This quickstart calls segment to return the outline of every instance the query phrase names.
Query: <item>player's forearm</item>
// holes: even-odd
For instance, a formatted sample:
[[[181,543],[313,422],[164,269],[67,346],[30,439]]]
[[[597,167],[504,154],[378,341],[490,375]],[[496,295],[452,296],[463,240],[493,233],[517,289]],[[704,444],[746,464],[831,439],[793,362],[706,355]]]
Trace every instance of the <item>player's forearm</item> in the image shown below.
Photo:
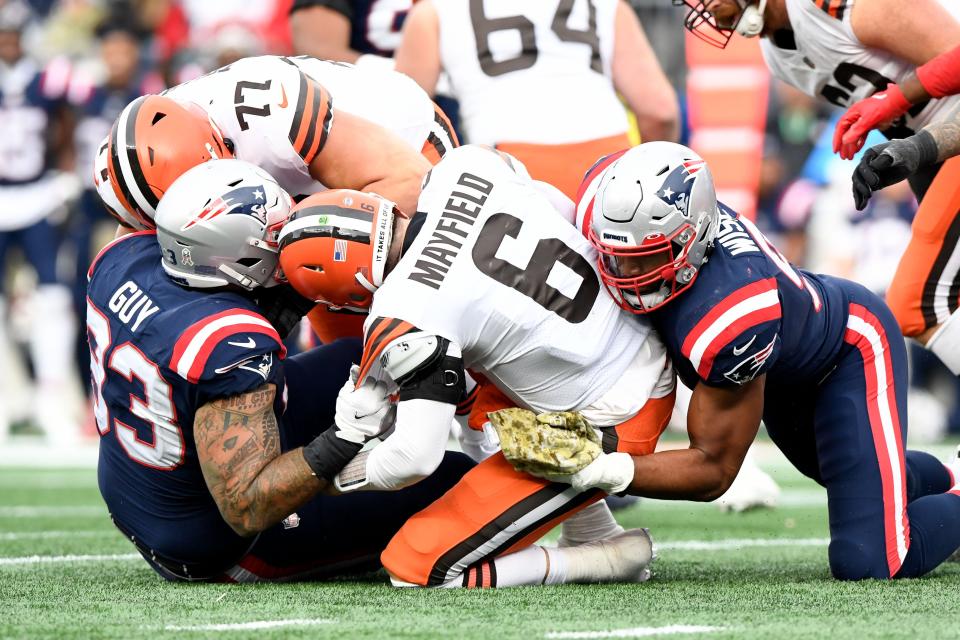
[[[269,384],[241,395],[217,399],[201,407],[195,415],[194,434],[200,465],[209,490],[224,519],[239,535],[248,536],[260,532],[290,514],[321,490],[325,483],[313,475],[300,449],[281,455],[278,422],[273,410],[276,385]]]
[[[929,125],[925,129],[933,138],[936,147],[937,157],[937,161],[940,162],[955,156],[960,155],[960,109],[956,109],[952,115],[943,121]]]
[[[679,139],[679,122],[675,114],[671,115],[647,115],[635,114],[642,142],[661,141],[675,141]]]
[[[303,455],[302,449],[296,449],[280,456],[266,465],[244,490],[238,492],[229,500],[219,505],[225,520],[241,535],[251,535],[264,530],[285,518],[315,496],[326,486],[326,482],[314,476]]]
[[[629,494],[652,498],[700,501],[711,501],[723,494],[733,481],[737,470],[711,459],[701,450],[693,448],[683,450],[665,451],[643,456],[634,456],[634,478],[627,490]]]
[[[430,475],[442,461],[456,407],[452,405],[430,400],[419,399],[400,402],[398,406],[395,430],[384,442],[364,456],[365,483],[364,490],[397,490],[415,483]],[[341,482],[351,469],[353,461],[340,474]]]
[[[411,214],[416,211],[422,180],[430,164],[425,161],[427,167],[410,165],[405,168],[399,167],[395,173],[370,183],[361,189],[362,191],[376,193],[395,202],[402,212]]]

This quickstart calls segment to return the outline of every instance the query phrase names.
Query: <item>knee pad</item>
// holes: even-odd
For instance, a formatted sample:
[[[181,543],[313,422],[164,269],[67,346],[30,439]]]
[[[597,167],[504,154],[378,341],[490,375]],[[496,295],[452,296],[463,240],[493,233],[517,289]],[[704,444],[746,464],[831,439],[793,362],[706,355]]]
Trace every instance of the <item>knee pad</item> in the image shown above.
[[[886,302],[896,319],[904,336],[911,337],[921,334],[928,328],[924,319],[921,309],[923,287],[911,282],[901,282],[900,278],[895,278],[891,283],[886,295]]]
[[[869,544],[842,538],[835,538],[830,542],[828,554],[831,573],[838,580],[850,581],[867,579],[871,578],[882,579],[890,578],[885,550]]]

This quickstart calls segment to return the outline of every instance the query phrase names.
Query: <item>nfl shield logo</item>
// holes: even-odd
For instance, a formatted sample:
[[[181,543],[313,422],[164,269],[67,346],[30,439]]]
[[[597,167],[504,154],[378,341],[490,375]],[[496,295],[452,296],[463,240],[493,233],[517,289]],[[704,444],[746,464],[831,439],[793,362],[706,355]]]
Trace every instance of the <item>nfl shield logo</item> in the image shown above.
[[[334,260],[337,262],[345,262],[347,255],[347,243],[345,240],[341,240],[337,239],[339,240],[335,240],[334,247]]]

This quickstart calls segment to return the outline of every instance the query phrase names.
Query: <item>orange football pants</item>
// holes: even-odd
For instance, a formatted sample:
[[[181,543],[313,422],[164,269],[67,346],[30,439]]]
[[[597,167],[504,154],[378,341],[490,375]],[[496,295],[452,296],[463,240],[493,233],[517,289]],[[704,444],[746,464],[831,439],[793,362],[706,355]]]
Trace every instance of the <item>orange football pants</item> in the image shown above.
[[[495,571],[489,563],[478,564],[529,546],[562,521],[603,497],[604,493],[598,490],[577,493],[567,484],[550,482],[515,470],[500,452],[475,467],[442,497],[409,519],[391,540],[381,556],[382,564],[395,578],[422,586],[437,586],[459,576],[463,577],[465,587],[495,586]],[[664,398],[651,399],[636,416],[612,429],[613,435],[603,438],[605,451],[622,451],[635,455],[644,455],[652,452],[671,415],[674,397],[672,393]],[[493,384],[485,384],[474,406],[484,402],[486,407],[493,407],[496,395],[488,390]],[[515,405],[509,401],[495,408]]]
[[[957,309],[960,298],[960,177],[960,156],[946,161],[935,177],[921,202],[913,222],[910,242],[900,261],[887,294],[887,301],[905,336],[916,336],[943,322]]]
[[[585,174],[595,162],[603,156],[632,147],[627,133],[619,135],[577,143],[554,145],[547,145],[512,142],[503,142],[495,144],[497,149],[511,154],[525,165],[532,178],[546,182],[557,188],[574,201],[578,188]]]

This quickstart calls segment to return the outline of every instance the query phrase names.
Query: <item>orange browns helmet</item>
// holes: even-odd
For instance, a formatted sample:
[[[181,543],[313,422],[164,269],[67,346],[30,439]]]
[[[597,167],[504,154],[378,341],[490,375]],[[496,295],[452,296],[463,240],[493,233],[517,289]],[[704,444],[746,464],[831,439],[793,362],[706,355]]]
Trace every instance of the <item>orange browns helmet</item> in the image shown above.
[[[233,154],[219,130],[200,107],[190,104],[182,104],[164,96],[149,95],[138,98],[127,105],[114,123],[109,137],[108,170],[113,189],[121,205],[144,228],[154,229],[154,216],[159,199],[170,185],[187,170],[203,162],[213,159],[233,158]]]
[[[280,266],[284,277],[302,296],[337,307],[364,310],[371,305],[374,291],[383,283],[393,232],[395,216],[402,215],[394,203],[375,194],[341,189],[313,194],[296,205],[279,234]]]

